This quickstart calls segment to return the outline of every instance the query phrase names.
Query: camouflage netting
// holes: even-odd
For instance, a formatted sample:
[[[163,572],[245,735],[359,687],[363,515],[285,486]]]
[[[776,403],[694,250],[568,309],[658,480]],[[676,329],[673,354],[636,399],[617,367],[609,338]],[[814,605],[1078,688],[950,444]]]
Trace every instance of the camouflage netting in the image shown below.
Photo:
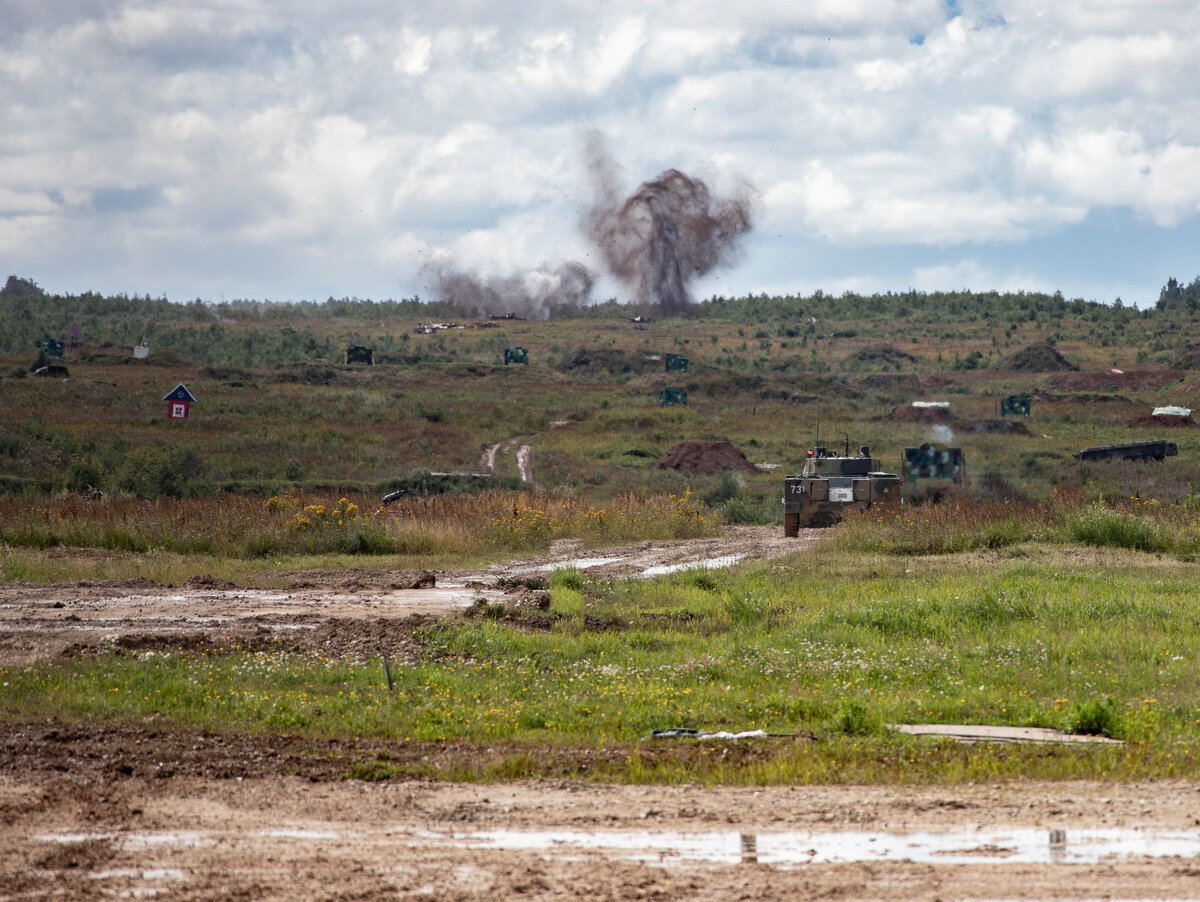
[[[757,472],[758,468],[747,459],[744,454],[729,442],[721,441],[685,441],[677,444],[655,464],[658,468],[684,470],[705,475],[716,475],[730,469],[739,470],[746,472]]]
[[[1010,356],[1002,362],[1001,369],[1028,372],[1046,372],[1070,370],[1075,371],[1080,368],[1068,360],[1050,344],[1039,344],[1030,346]]]

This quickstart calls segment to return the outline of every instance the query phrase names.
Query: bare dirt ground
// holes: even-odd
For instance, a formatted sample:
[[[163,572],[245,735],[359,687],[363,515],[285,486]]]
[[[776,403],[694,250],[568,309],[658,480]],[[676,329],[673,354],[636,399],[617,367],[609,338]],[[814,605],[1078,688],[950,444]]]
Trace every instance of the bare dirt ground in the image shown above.
[[[500,759],[505,750],[387,740],[333,740],[184,729],[156,721],[118,724],[0,723],[0,899],[168,898],[189,900],[596,899],[1200,899],[1200,792],[1194,784],[1012,784],[924,787],[849,786],[733,788],[611,786],[564,780],[494,784],[455,784],[393,778],[375,783],[346,778],[356,765],[375,760],[406,764]],[[0,587],[0,666],[88,654],[104,648],[196,648],[228,641],[359,655],[416,653],[413,626],[469,606],[475,596],[521,604],[531,592],[524,584],[570,562],[594,576],[641,576],[684,563],[713,566],[804,549],[818,534],[785,541],[779,529],[744,528],[710,539],[586,551],[565,543],[546,556],[477,570],[431,574],[351,572],[298,574],[287,591],[226,586],[200,574],[179,588],[138,582]],[[729,742],[729,756],[753,759],[755,745]],[[603,758],[610,750],[576,750],[575,773],[584,755]],[[1134,846],[1096,846],[1105,836]],[[674,755],[669,742],[645,755]]]
[[[339,778],[356,751],[352,743],[298,745],[265,737],[235,737],[137,727],[97,728],[39,725],[3,725],[0,787],[0,899],[87,899],[152,896],[174,899],[337,900],[448,899],[1185,899],[1200,893],[1200,861],[1193,857],[1131,854],[1072,858],[1098,829],[1160,836],[1197,835],[1200,795],[1193,784],[997,784],[946,788],[852,786],[728,788],[610,786],[554,781],[480,785],[402,781],[371,783]],[[874,849],[874,859],[854,860],[854,849]],[[846,849],[840,862],[829,850]]]
[[[237,587],[199,574],[181,586],[164,586],[144,580],[89,581],[57,586],[0,585],[0,666],[12,666],[115,643],[131,647],[145,646],[153,640],[215,645],[232,638],[244,645],[271,642],[337,651],[388,651],[387,643],[402,643],[409,618],[423,619],[468,608],[477,599],[519,601],[528,583],[548,579],[556,567],[574,566],[592,577],[652,576],[685,566],[712,567],[781,555],[806,548],[819,538],[820,530],[809,530],[796,539],[785,539],[779,527],[728,527],[720,537],[658,542],[583,551],[578,542],[557,542],[551,553],[533,559],[504,562],[481,569],[414,573],[357,570],[297,572],[286,590]],[[403,656],[402,646],[389,651]]]

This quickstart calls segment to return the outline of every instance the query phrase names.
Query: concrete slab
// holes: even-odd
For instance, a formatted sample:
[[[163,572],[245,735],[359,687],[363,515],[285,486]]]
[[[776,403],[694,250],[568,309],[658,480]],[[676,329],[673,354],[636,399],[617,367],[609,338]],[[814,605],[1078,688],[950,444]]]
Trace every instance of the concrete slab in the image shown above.
[[[983,725],[925,724],[887,724],[888,728],[907,734],[946,737],[965,743],[989,742],[994,743],[1074,743],[1123,744],[1123,741],[1101,736],[1063,733],[1057,730],[1046,728]]]

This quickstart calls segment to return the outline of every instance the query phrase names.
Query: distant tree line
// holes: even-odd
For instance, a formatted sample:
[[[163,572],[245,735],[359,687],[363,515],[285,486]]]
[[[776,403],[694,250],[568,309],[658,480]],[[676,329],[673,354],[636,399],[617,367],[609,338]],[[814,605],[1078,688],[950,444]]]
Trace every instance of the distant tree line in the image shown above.
[[[1170,277],[1161,290],[1156,306],[1157,311],[1174,312],[1178,311],[1194,314],[1200,311],[1200,275],[1185,286],[1180,284],[1176,278]]]
[[[12,275],[0,291],[0,354],[35,353],[39,342],[49,336],[64,340],[77,335],[86,346],[132,346],[145,338],[156,347],[168,347],[200,364],[261,365],[264,360],[282,364],[304,363],[318,357],[337,359],[346,344],[364,344],[401,358],[407,349],[393,334],[372,338],[366,330],[391,320],[469,320],[475,316],[446,302],[411,299],[375,301],[350,298],[292,302],[245,300],[176,303],[161,297],[98,294],[60,295],[46,292],[33,280]],[[950,323],[983,319],[1012,323],[1074,316],[1114,327],[1138,317],[1200,313],[1200,277],[1183,286],[1173,277],[1167,281],[1154,308],[1140,311],[1116,299],[1112,304],[1065,298],[1061,292],[890,292],[871,294],[752,295],[739,298],[714,297],[694,305],[689,313],[696,318],[749,323],[779,322],[794,331],[813,320],[857,320],[868,322]],[[642,309],[612,299],[572,311],[571,317],[605,320],[631,317]],[[342,330],[305,328],[305,323],[342,322]],[[347,320],[360,322],[361,326],[344,328]]]
[[[1126,321],[1139,314],[1135,308],[1125,307],[1119,298],[1112,305],[1081,299],[1065,299],[1061,292],[1051,294],[1035,292],[974,292],[965,290],[950,292],[889,292],[866,295],[850,292],[834,296],[818,290],[809,296],[770,296],[763,294],[739,298],[716,297],[699,305],[700,315],[729,320],[751,322],[781,319],[803,320],[815,317],[819,320],[909,320],[917,322],[946,322],[985,319],[1018,322],[1042,318],[1056,319],[1071,315],[1097,321],[1104,320]]]

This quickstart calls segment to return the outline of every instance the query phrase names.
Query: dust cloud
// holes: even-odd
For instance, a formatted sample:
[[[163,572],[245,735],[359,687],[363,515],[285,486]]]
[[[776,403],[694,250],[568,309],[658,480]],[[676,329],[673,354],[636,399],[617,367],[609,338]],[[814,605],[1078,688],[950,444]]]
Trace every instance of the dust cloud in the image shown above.
[[[581,230],[597,250],[606,271],[630,290],[636,303],[663,316],[685,314],[692,306],[690,286],[695,279],[734,262],[742,237],[752,229],[751,189],[746,185],[735,197],[715,198],[705,181],[671,168],[626,196],[619,170],[602,137],[595,132],[587,138],[585,157],[593,188],[592,202],[582,218]],[[597,274],[583,263],[573,261],[503,277],[488,276],[446,265],[433,270],[437,295],[459,309],[479,316],[508,314],[541,319],[567,314],[590,303]]]
[[[661,315],[684,314],[691,306],[690,282],[734,260],[740,238],[751,230],[751,205],[748,187],[738,196],[716,199],[704,181],[671,168],[625,197],[615,163],[598,133],[589,137],[587,156],[596,199],[583,221],[584,232],[600,251],[608,271],[633,290],[637,303],[655,306]]]
[[[568,262],[555,267],[543,266],[523,274],[500,277],[487,277],[474,273],[447,268],[436,271],[437,291],[441,297],[459,309],[479,316],[512,314],[533,319],[548,319],[585,305],[589,302],[595,277],[587,267],[577,262]]]

